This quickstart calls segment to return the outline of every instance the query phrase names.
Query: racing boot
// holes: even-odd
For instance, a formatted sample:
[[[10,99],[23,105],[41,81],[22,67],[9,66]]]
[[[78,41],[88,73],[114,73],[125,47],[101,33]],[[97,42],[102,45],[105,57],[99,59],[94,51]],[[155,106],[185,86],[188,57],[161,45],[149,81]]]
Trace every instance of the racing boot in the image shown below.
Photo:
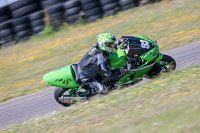
[[[105,94],[108,93],[108,90],[106,86],[94,79],[95,80],[91,80],[86,83],[87,86],[91,89],[94,94],[97,93],[101,94]]]

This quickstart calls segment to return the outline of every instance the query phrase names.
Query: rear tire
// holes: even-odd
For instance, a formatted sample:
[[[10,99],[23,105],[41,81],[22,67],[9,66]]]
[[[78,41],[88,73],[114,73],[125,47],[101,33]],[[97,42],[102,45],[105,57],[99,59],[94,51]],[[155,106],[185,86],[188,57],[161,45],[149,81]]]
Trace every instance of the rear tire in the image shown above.
[[[57,102],[62,105],[68,107],[66,106],[70,106],[70,104],[65,104],[60,101],[60,97],[68,90],[61,87],[56,87],[54,91],[54,97]]]

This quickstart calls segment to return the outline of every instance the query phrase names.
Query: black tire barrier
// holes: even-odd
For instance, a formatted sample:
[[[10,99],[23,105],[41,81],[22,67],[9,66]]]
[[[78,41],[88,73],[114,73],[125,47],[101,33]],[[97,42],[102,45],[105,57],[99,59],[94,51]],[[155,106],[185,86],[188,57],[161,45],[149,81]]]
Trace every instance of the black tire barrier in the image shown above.
[[[87,19],[87,23],[93,22],[97,20],[98,19],[103,17],[103,14],[96,14],[98,15],[91,16],[88,18]]]
[[[8,12],[9,11],[8,6],[2,6],[4,7],[0,7],[0,16],[6,15]]]
[[[21,24],[14,27],[14,31],[17,32],[24,31],[22,30],[30,29],[30,25],[27,23],[23,23],[25,24]]]
[[[98,8],[95,8],[88,10],[85,12],[85,15],[88,19],[91,15],[92,16],[99,14],[102,14],[102,11],[100,7],[96,7]]]
[[[0,23],[1,23],[10,19],[11,18],[7,15],[3,15],[5,16],[0,16]]]
[[[48,13],[51,14],[58,12],[64,11],[63,10],[63,3],[59,3],[59,4],[54,5],[47,8]]]
[[[63,21],[63,17],[64,13],[62,12],[57,12],[53,14],[50,14],[50,19],[53,20],[58,19],[62,19]]]
[[[13,19],[12,23],[15,33],[16,38],[17,40],[21,40],[21,35],[16,35],[19,34],[23,33],[23,32],[31,29],[29,22],[29,16],[27,15],[28,16],[20,17],[22,18]],[[23,37],[26,36],[30,36],[28,35],[32,33],[31,32],[29,33],[24,35]]]
[[[106,5],[103,5],[102,7],[103,11],[108,11],[116,8],[117,6],[118,8],[118,2],[112,2],[114,3],[110,3]]]
[[[65,15],[68,16],[74,15],[75,14],[79,14],[80,10],[81,12],[81,7],[74,7],[69,9],[68,8],[65,12]]]
[[[97,1],[92,1],[94,2],[87,3],[82,5],[83,10],[86,11],[99,6],[99,2]]]
[[[44,20],[42,19],[38,19],[30,22],[31,27],[35,27],[40,25],[44,25]]]
[[[116,2],[118,0],[100,0],[100,4],[102,5],[106,5],[110,3]]]
[[[58,30],[61,25],[62,27],[63,21],[59,19],[56,20],[52,20],[51,23],[52,26],[55,32],[56,31]]]
[[[121,6],[120,10],[121,9],[122,11],[130,9],[136,6],[132,3],[127,5]]]
[[[79,7],[80,5],[80,0],[70,0],[66,2],[63,4],[64,11],[65,10],[75,7]]]
[[[31,34],[31,30],[29,29],[27,29],[16,33],[17,38],[20,40],[22,40],[26,38],[29,38]]]
[[[44,9],[57,4],[65,1],[66,0],[41,0],[41,2],[40,2],[43,9]]]
[[[31,28],[29,20],[29,15],[28,15],[18,18],[12,20],[12,24],[15,32],[16,40],[18,41],[27,40],[23,38],[29,38],[29,37],[31,34]],[[26,33],[28,34],[25,34]]]
[[[75,15],[68,16],[66,17],[66,21],[71,24],[74,23],[79,20],[79,16],[80,18],[79,14],[73,14]]]
[[[12,22],[13,21],[9,20],[7,21],[6,21],[2,23],[0,23],[0,45],[3,46],[7,44],[8,46],[14,39],[14,34],[12,26]]]
[[[42,32],[45,26],[44,25],[40,25],[38,26],[37,26],[33,28],[32,27],[32,31],[35,33],[33,34],[37,34],[41,32],[41,30]]]
[[[0,7],[0,23],[2,23],[9,20],[11,18],[10,15],[8,6],[3,6],[5,7]]]
[[[32,4],[38,2],[35,0],[21,0],[19,1],[15,1],[15,2],[10,4],[9,7],[10,11],[13,11],[17,9],[21,8],[30,4]]]
[[[44,18],[44,11],[42,10],[40,11],[38,11],[33,13],[29,15],[29,19],[30,21],[42,18]]]
[[[40,10],[40,6],[37,4],[31,4],[26,6],[25,6],[16,10],[15,10],[11,13],[13,18],[16,18],[21,17],[34,12],[38,10]]]
[[[64,20],[64,13],[62,12],[56,12],[58,13],[50,14],[50,22],[54,30],[57,31],[62,24],[63,24]]]
[[[12,22],[13,21],[9,20],[7,21],[6,21],[2,23],[0,23],[0,31],[5,29],[12,28]]]
[[[113,15],[117,13],[118,10],[119,12],[119,5],[118,0],[100,0],[101,6],[105,17],[106,16]]]
[[[134,2],[134,0],[119,0],[120,7],[121,6],[128,5],[129,4],[133,4]]]
[[[24,16],[19,18],[13,19],[12,20],[12,24],[14,27],[21,24],[28,23],[29,23],[28,16]]]
[[[14,41],[13,43],[14,37],[13,35],[9,35],[1,38],[0,36],[0,46],[6,47],[11,45],[15,43]]]
[[[98,1],[96,0],[80,0],[80,1],[82,5],[95,1]]]
[[[82,9],[81,7],[80,0],[70,0],[66,2],[63,4],[64,11],[65,9],[64,13],[65,21],[66,21],[71,24],[77,22],[79,19],[79,15]]]
[[[99,0],[81,0],[82,7],[85,14],[84,15],[86,18],[86,22],[88,23],[96,21],[98,18],[96,17],[99,17],[99,19],[102,15],[102,10],[100,5]]]
[[[29,15],[29,18],[31,29],[33,33],[33,34],[37,34],[41,32],[44,28],[45,23],[44,22],[44,11],[42,10],[43,11],[38,11]]]
[[[1,30],[0,33],[1,38],[9,35],[13,34],[13,30],[11,29],[3,29],[5,30]]]
[[[134,7],[135,5],[134,0],[119,0],[119,3],[121,10],[126,10]]]
[[[63,3],[64,5],[63,1],[54,0],[52,1],[57,1],[57,4],[47,7],[47,11],[50,17],[50,21],[52,26],[54,30],[58,30],[60,26],[61,26],[64,21],[64,14]],[[59,2],[61,3],[58,3]]]
[[[111,9],[113,10],[109,10],[104,12],[104,16],[116,15],[115,14],[120,10],[116,9]]]

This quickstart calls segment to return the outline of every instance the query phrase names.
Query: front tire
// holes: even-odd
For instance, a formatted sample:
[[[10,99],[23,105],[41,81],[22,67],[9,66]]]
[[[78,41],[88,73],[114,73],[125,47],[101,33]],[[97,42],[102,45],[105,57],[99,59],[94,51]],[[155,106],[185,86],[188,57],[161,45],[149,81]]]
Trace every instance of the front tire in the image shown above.
[[[171,56],[163,54],[163,58],[158,62],[154,65],[154,66],[149,72],[147,75],[150,77],[153,77],[163,73],[165,73],[173,71],[176,69],[176,62]]]

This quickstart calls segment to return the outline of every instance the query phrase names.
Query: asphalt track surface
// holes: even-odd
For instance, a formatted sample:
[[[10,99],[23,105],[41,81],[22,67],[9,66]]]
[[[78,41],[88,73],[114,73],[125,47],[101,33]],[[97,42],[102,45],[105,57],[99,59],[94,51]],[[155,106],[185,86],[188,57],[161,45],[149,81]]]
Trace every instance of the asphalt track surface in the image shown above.
[[[10,100],[0,104],[0,130],[5,128],[11,125],[16,123],[21,122],[50,113],[64,108],[55,102],[54,97],[53,98],[54,87],[51,87],[44,90],[28,95]],[[176,61],[177,65],[177,69],[181,68],[181,67],[193,64],[199,64],[200,62],[200,41],[198,41],[171,50],[163,52],[161,53],[167,54],[173,57]]]

